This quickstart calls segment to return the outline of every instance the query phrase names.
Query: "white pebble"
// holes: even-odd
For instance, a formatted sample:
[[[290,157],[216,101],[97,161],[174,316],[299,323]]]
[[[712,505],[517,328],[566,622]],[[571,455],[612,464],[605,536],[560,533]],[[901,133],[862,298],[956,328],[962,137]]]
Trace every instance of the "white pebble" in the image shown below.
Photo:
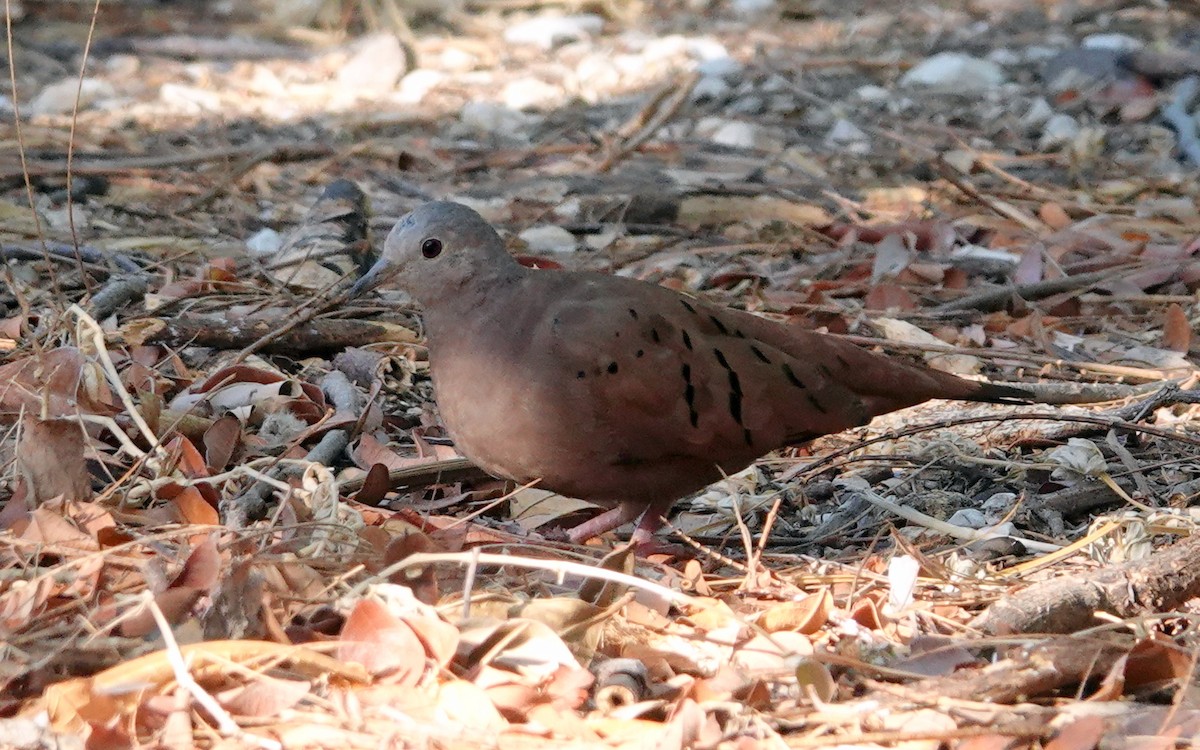
[[[564,97],[561,89],[537,78],[528,77],[511,81],[504,87],[501,97],[506,106],[515,110],[523,110],[527,108],[551,104],[561,101]]]
[[[460,121],[463,125],[473,129],[488,132],[506,132],[510,134],[525,127],[533,121],[532,117],[498,103],[482,101],[472,101],[464,104],[460,111]]]
[[[866,133],[847,119],[838,119],[827,133],[825,139],[826,144],[836,148],[860,154],[867,153],[870,149],[870,140]]]
[[[1000,86],[1005,80],[1005,76],[1000,66],[993,62],[957,52],[944,52],[928,58],[915,66],[900,78],[901,85],[912,86],[923,86],[943,91],[964,94],[978,93]]]
[[[518,236],[526,245],[531,254],[549,253],[562,253],[575,251],[578,246],[575,236],[567,230],[555,225],[537,225],[529,228],[521,232]]]
[[[691,98],[692,102],[722,101],[729,97],[731,88],[722,77],[714,76],[705,76],[698,81],[691,91]]]
[[[1101,33],[1086,36],[1079,45],[1084,48],[1095,49],[1103,49],[1121,51],[1136,51],[1144,48],[1145,43],[1141,40],[1126,34],[1116,33]]]
[[[510,44],[530,45],[549,50],[569,42],[585,40],[601,32],[604,24],[603,18],[592,13],[558,17],[548,16],[540,16],[509,26],[504,33],[504,40]]]
[[[1079,123],[1072,116],[1060,113],[1053,116],[1046,122],[1039,140],[1039,150],[1048,151],[1072,144],[1081,131]]]
[[[29,106],[30,113],[36,115],[66,114],[74,111],[77,93],[79,101],[78,108],[84,110],[100,99],[115,96],[115,90],[109,82],[88,78],[84,79],[81,86],[78,77],[67,77],[44,87],[32,101]]]
[[[250,254],[261,257],[271,255],[278,251],[282,244],[282,239],[280,234],[276,231],[270,228],[263,228],[245,240],[246,247]]]
[[[379,33],[361,39],[353,45],[353,53],[337,72],[335,78],[338,85],[352,93],[381,93],[393,90],[408,67],[403,47],[394,33]]]

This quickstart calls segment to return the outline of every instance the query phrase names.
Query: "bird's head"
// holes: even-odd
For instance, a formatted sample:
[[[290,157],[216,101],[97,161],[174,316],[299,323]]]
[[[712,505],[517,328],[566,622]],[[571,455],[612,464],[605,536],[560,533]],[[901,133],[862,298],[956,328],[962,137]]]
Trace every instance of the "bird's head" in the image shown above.
[[[520,267],[507,252],[499,235],[477,212],[464,205],[451,202],[434,202],[420,206],[399,220],[386,239],[380,259],[351,287],[350,296],[356,297],[380,285],[388,284],[407,292],[418,304],[426,304],[447,296],[474,282],[487,280],[498,274],[509,273]]]

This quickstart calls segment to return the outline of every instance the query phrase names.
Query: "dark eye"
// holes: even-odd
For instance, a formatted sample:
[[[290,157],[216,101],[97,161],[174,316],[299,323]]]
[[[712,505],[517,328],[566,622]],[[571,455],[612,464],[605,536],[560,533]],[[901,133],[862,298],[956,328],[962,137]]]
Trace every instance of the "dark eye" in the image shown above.
[[[443,248],[443,244],[439,239],[433,238],[428,238],[423,241],[421,247],[422,255],[426,258],[433,258],[438,256],[441,252]]]

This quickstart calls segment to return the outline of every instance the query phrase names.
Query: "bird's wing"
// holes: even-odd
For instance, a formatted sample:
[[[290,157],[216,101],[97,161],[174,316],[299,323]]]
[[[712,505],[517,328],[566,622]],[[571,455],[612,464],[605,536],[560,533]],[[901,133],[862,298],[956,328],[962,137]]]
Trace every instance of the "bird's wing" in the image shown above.
[[[774,448],[865,423],[872,416],[864,402],[837,377],[838,362],[826,363],[821,356],[798,357],[747,333],[749,314],[713,307],[668,290],[609,279],[562,295],[563,302],[547,309],[546,344],[563,385],[561,397],[573,401],[571,410],[594,422],[596,432],[612,444],[614,452],[635,462],[669,456],[691,456],[723,466],[741,465]]]

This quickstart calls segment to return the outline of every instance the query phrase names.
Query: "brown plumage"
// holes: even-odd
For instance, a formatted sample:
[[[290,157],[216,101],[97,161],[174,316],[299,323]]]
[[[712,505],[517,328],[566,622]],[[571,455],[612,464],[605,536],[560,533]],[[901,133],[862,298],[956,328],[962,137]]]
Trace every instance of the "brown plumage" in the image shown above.
[[[441,416],[461,452],[488,472],[520,482],[540,480],[538,487],[614,507],[570,532],[579,542],[643,515],[635,538],[644,543],[674,501],[746,466],[769,451],[867,423],[872,417],[936,398],[988,401],[1022,400],[1027,395],[1019,389],[976,382],[877,355],[842,340],[698,300],[650,283],[600,274],[526,269],[510,257],[497,233],[473,210],[458,204],[441,202],[424,205],[401,219],[387,238],[381,259],[355,286],[355,294],[389,279],[423,307],[432,376]]]

